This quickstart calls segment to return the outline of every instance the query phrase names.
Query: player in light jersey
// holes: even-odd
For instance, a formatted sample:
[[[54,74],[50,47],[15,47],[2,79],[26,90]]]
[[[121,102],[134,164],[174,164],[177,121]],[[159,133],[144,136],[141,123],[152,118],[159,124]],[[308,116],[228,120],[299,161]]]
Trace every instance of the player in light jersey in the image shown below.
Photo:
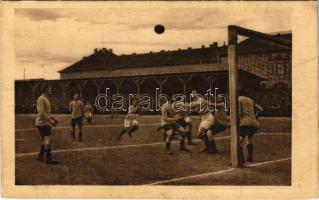
[[[186,133],[187,144],[190,145],[195,145],[192,141],[192,126],[191,119],[189,115],[189,104],[183,100],[185,99],[183,98],[179,100],[174,102],[173,103],[173,107],[175,111],[175,116],[177,119],[176,123],[185,129]]]
[[[248,163],[253,161],[253,146],[252,139],[254,135],[257,131],[259,124],[256,117],[260,112],[263,112],[263,108],[259,105],[254,102],[254,100],[249,97],[248,97],[244,95],[249,95],[247,90],[244,90],[244,89],[239,91],[240,96],[238,97],[239,105],[240,126],[239,129],[240,139],[239,144],[240,142],[239,153],[239,160],[240,164],[238,165],[242,166],[245,162],[245,160],[243,154],[243,147],[246,140],[246,145],[248,154],[247,159]]]
[[[138,108],[136,100],[133,100],[133,101],[132,105],[129,106],[128,113],[125,118],[124,122],[124,126],[120,132],[118,136],[118,140],[120,141],[122,137],[125,133],[128,133],[129,136],[132,137],[132,133],[138,129],[139,127],[138,121],[136,120]]]
[[[58,164],[60,163],[52,159],[51,150],[51,127],[56,125],[58,123],[56,119],[54,119],[51,115],[51,105],[49,100],[48,98],[50,94],[51,96],[51,91],[47,85],[46,85],[41,88],[42,95],[38,97],[36,105],[37,110],[36,119],[36,126],[40,135],[41,139],[41,144],[40,151],[38,155],[38,160],[42,162],[44,161],[48,164]],[[46,157],[46,161],[44,157],[44,155]]]
[[[75,126],[78,125],[79,131],[79,142],[82,142],[83,124],[82,124],[84,112],[84,105],[79,96],[76,92],[74,95],[74,100],[70,102],[69,109],[71,113],[72,117],[71,122],[71,133],[73,141],[75,141]]]
[[[158,130],[164,129],[163,130],[165,131],[164,135],[165,147],[166,151],[168,154],[172,154],[171,147],[171,142],[173,139],[177,134],[181,137],[180,142],[180,151],[189,152],[191,152],[186,148],[185,147],[185,137],[187,133],[187,131],[182,127],[178,124],[176,123],[177,119],[176,117],[175,119],[175,111],[172,105],[173,100],[167,100],[161,107],[162,112],[161,121],[161,126]]]
[[[211,141],[210,142],[209,137],[212,133],[210,129],[214,122],[214,117],[210,110],[209,109],[209,102],[207,101],[202,97],[200,95],[196,90],[193,90],[192,93],[193,100],[190,104],[190,109],[193,111],[197,112],[200,116],[201,120],[199,126],[197,134],[197,137],[201,139],[203,142],[205,146],[205,150],[203,152],[207,150],[207,153],[210,154],[214,153],[213,149],[213,145]]]
[[[87,101],[87,103],[84,108],[85,117],[86,117],[88,123],[91,124],[92,122],[93,108],[89,101]]]

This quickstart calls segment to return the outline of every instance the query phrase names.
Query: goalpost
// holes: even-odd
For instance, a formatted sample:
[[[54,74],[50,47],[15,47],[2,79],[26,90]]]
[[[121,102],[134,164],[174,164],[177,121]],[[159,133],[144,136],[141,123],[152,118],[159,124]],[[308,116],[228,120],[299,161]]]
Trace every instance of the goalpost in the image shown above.
[[[239,127],[238,104],[238,78],[237,57],[237,46],[238,34],[246,37],[253,38],[269,43],[273,45],[279,46],[286,49],[291,50],[292,45],[290,40],[288,40],[259,32],[233,25],[228,25],[228,50],[229,86],[230,108],[230,114],[231,136],[231,159],[232,167],[239,167],[238,153],[239,151]]]

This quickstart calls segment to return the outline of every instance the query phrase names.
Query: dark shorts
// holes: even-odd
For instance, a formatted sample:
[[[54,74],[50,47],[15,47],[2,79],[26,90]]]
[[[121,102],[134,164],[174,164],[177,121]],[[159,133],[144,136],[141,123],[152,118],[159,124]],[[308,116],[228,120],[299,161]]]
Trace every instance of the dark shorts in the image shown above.
[[[253,126],[240,126],[239,129],[239,133],[241,137],[245,137],[248,136],[249,138],[253,137],[253,136],[257,131],[257,127]]]
[[[41,137],[50,136],[51,134],[51,126],[47,125],[43,126],[37,126],[38,131]]]
[[[72,118],[71,122],[71,126],[77,126],[75,125],[82,126],[82,117],[77,117],[79,118]]]
[[[177,124],[182,127],[184,128],[190,125],[190,123],[188,123],[183,119],[179,119],[176,121],[176,125]]]
[[[177,131],[181,126],[180,125],[176,123],[171,123],[173,124],[167,124],[160,127],[160,129],[162,129],[166,131],[169,130]]]
[[[223,132],[225,129],[226,131],[227,126],[217,123],[215,124],[213,124],[210,129],[211,130],[213,134],[217,134]]]

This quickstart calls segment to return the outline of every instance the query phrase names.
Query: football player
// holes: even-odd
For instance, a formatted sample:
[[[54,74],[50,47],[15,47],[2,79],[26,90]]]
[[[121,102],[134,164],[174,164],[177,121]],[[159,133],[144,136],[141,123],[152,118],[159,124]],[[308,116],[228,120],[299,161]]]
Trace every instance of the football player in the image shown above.
[[[239,103],[239,111],[240,121],[239,132],[240,136],[239,145],[240,143],[239,150],[239,166],[242,166],[245,162],[245,160],[243,154],[243,147],[246,140],[246,146],[248,154],[247,159],[248,162],[253,162],[253,146],[252,139],[254,135],[257,131],[259,126],[259,124],[256,117],[260,112],[263,112],[263,108],[260,105],[256,104],[254,100],[249,97],[248,98],[249,92],[250,91],[243,89],[239,91],[239,95],[238,99]]]
[[[138,121],[136,120],[138,108],[136,99],[135,101],[134,99],[132,105],[129,106],[128,112],[126,116],[125,115],[124,126],[120,132],[118,136],[118,140],[120,141],[122,137],[125,133],[128,133],[129,136],[132,137],[132,133],[138,129],[139,127]]]
[[[173,103],[173,107],[175,111],[175,116],[177,119],[176,123],[185,129],[186,133],[187,144],[190,145],[195,145],[192,141],[192,126],[191,119],[189,115],[189,104],[183,100],[185,99],[183,98],[182,98],[174,102]]]
[[[208,154],[212,154],[214,153],[213,142],[209,140],[209,136],[213,133],[210,129],[214,122],[214,117],[209,108],[209,102],[204,99],[197,91],[198,90],[192,90],[192,93],[193,101],[190,102],[190,109],[193,111],[197,112],[200,116],[201,121],[200,122],[197,134],[197,137],[203,141],[205,148],[203,152],[207,151]]]
[[[83,124],[82,124],[84,113],[84,105],[82,101],[80,99],[78,94],[76,92],[74,95],[74,100],[70,102],[69,109],[71,113],[72,117],[71,122],[71,133],[73,141],[75,141],[75,126],[78,125],[79,131],[79,142],[82,142]]]
[[[214,122],[210,129],[212,131],[208,131],[208,139],[210,143],[211,147],[211,152],[213,153],[217,153],[217,149],[216,144],[214,139],[214,135],[221,133],[226,130],[229,122],[226,111],[225,104],[222,97],[220,95],[217,99],[215,107],[214,120]],[[206,151],[207,151],[207,149],[203,150]]]
[[[87,103],[84,108],[85,116],[87,120],[87,121],[90,125],[92,122],[93,108],[89,101],[87,101]]]
[[[175,111],[172,105],[173,100],[171,99],[167,101],[161,106],[162,113],[161,120],[161,127],[158,128],[158,132],[161,129],[165,131],[164,134],[165,147],[166,151],[168,154],[172,154],[171,147],[171,142],[177,134],[181,137],[180,142],[180,151],[189,152],[191,151],[186,148],[185,147],[185,137],[187,133],[187,131],[177,123],[177,119],[175,116]]]
[[[41,145],[40,150],[38,156],[38,160],[40,161],[44,161],[48,164],[58,164],[60,163],[52,159],[51,150],[51,127],[56,125],[58,122],[56,119],[51,116],[51,107],[50,102],[48,98],[51,93],[51,92],[50,88],[46,85],[44,86],[43,86],[41,90],[42,94],[38,98],[36,104],[37,113],[36,116],[36,126],[40,135],[41,139]],[[44,157],[45,155],[46,159]]]

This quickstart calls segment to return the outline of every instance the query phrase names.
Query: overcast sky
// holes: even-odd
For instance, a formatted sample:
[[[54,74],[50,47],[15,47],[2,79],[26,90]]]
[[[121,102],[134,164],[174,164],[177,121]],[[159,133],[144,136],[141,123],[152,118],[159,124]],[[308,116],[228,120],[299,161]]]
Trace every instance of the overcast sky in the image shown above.
[[[264,8],[256,9],[237,9],[233,7],[223,9],[211,8],[139,8],[118,7],[114,8],[84,9],[15,9],[16,52],[16,65],[19,70],[16,79],[23,79],[23,69],[26,68],[26,78],[36,78],[55,79],[59,78],[58,71],[92,53],[94,48],[101,48],[103,44],[107,48],[112,48],[115,54],[129,54],[134,52],[139,53],[164,50],[172,50],[180,48],[207,46],[215,41],[221,44],[227,40],[227,25],[232,24],[241,26],[263,32],[278,32],[291,30],[291,18],[289,9],[268,9]],[[163,24],[167,30],[161,35],[155,33],[153,29],[155,24]]]

